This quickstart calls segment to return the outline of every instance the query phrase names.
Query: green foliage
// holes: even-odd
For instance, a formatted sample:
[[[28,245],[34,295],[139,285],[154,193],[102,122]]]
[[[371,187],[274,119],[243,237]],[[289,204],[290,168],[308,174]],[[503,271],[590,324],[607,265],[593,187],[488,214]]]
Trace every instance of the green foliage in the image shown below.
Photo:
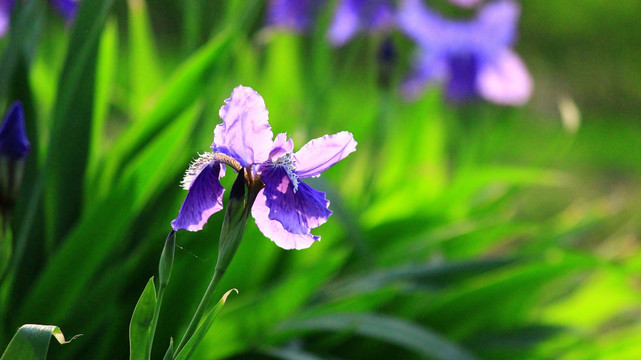
[[[14,336],[0,359],[3,360],[42,360],[46,359],[50,341],[52,335],[61,344],[65,344],[75,339],[75,335],[71,340],[66,341],[64,336],[60,329],[56,326],[48,325],[27,324],[20,327]]]
[[[638,279],[641,263],[639,248],[641,158],[637,150],[641,127],[621,113],[579,101],[584,117],[577,133],[564,132],[555,110],[561,85],[553,75],[568,67],[583,74],[567,84],[576,84],[593,73],[571,65],[586,60],[594,68],[602,57],[579,45],[601,39],[609,26],[588,24],[601,1],[589,0],[585,15],[553,2],[524,3],[521,53],[533,72],[538,92],[530,105],[514,110],[481,103],[455,105],[444,102],[435,86],[413,103],[403,99],[396,89],[408,70],[413,48],[400,32],[392,35],[399,54],[387,87],[379,82],[376,57],[382,36],[359,36],[338,50],[327,43],[325,29],[332,17],[331,6],[323,8],[316,31],[305,35],[263,28],[265,2],[248,0],[165,2],[83,0],[77,20],[67,26],[42,0],[17,1],[9,35],[0,40],[0,105],[20,98],[25,104],[28,132],[34,146],[10,229],[13,254],[0,254],[6,275],[0,283],[0,348],[9,347],[3,358],[12,358],[23,336],[33,337],[34,350],[43,359],[55,327],[22,327],[9,346],[15,328],[29,322],[60,324],[67,331],[84,333],[82,341],[51,349],[50,358],[106,359],[247,358],[314,359],[326,358],[535,359],[639,359]],[[333,217],[316,231],[323,240],[304,251],[283,251],[261,234],[250,220],[242,241],[218,288],[241,290],[222,310],[228,292],[205,317],[182,350],[172,341],[181,337],[214,271],[223,213],[214,214],[203,231],[170,233],[162,253],[157,289],[149,278],[157,274],[163,241],[186,193],[177,185],[190,160],[209,147],[222,102],[238,84],[251,86],[264,96],[274,133],[288,131],[299,149],[307,140],[346,129],[359,141],[357,151],[317,179],[304,179],[329,195]],[[603,24],[615,23],[638,5],[612,3]],[[585,99],[597,98],[600,87],[590,85],[562,90]],[[615,57],[623,69],[638,69],[636,56]],[[540,18],[561,20],[563,27],[540,26]],[[639,88],[610,79],[606,88]],[[629,39],[639,30],[610,30]],[[230,188],[234,173],[229,168],[223,182]],[[612,73],[606,60],[596,74]],[[576,42],[575,29],[585,29],[584,38]],[[599,49],[616,46],[599,42]]]

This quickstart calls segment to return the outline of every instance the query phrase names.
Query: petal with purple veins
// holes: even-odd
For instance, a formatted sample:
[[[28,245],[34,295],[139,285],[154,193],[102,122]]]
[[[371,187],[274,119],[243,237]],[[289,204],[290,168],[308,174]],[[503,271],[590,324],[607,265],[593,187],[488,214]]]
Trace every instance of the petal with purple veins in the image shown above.
[[[484,99],[498,104],[507,105],[524,105],[529,99],[533,89],[533,81],[525,65],[518,55],[512,51],[506,49],[495,62],[487,63],[479,69],[477,84],[479,93]]]
[[[264,162],[268,159],[273,144],[272,140],[273,134],[268,121],[268,113],[262,96],[249,87],[239,86],[234,89],[230,98],[225,101],[225,105],[221,107],[219,114],[224,122],[216,126],[214,133],[214,142],[211,147],[216,151],[230,156],[240,162],[243,167]]]
[[[486,42],[494,44],[504,47],[511,46],[515,40],[517,24],[520,14],[520,8],[518,4],[510,0],[498,0],[485,5],[480,11],[476,21],[479,25],[478,34],[487,39]]]
[[[191,231],[200,231],[211,215],[223,208],[223,197],[224,189],[220,183],[220,177],[224,174],[224,170],[221,170],[221,164],[214,161],[204,166],[191,182],[190,184],[184,184],[189,186],[189,190],[186,198],[182,205],[177,217],[171,224],[174,230],[185,229]]]
[[[286,133],[279,133],[274,140],[273,146],[271,151],[269,155],[269,160],[292,152],[294,146],[292,138],[288,138]]]
[[[302,234],[295,234],[285,230],[282,224],[278,221],[269,219],[270,208],[266,206],[266,198],[264,194],[264,190],[261,190],[258,195],[252,208],[252,215],[258,228],[264,235],[275,243],[280,247],[284,249],[304,249],[309,247],[315,242],[320,240],[320,236],[315,236],[310,233]]]
[[[357,143],[354,139],[351,133],[344,131],[331,135],[327,135],[310,141],[294,154],[297,163],[296,174],[301,178],[319,176],[325,170],[355,151]]]
[[[265,185],[264,192],[266,199],[266,204],[270,209],[269,219],[279,221],[287,231],[297,234],[308,234],[310,230],[326,222],[328,218],[333,212],[328,209],[329,203],[325,196],[325,193],[314,189],[302,182],[298,182],[297,190],[295,193],[293,184],[286,170],[280,166],[273,166],[263,170],[260,176]]]

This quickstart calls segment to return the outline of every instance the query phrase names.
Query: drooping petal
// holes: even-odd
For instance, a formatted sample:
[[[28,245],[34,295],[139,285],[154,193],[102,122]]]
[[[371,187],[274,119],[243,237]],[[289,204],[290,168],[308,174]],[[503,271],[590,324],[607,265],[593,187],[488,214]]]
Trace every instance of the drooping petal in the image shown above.
[[[230,156],[237,160],[244,167],[265,162],[268,158],[272,147],[273,134],[268,121],[268,113],[262,96],[249,87],[239,86],[233,90],[230,98],[225,100],[225,105],[221,107],[219,114],[224,122],[216,126],[214,133],[214,142],[211,147],[216,151]]]
[[[315,236],[308,232],[307,234],[295,234],[285,230],[282,224],[278,221],[269,219],[270,208],[266,206],[266,198],[264,194],[264,190],[261,190],[258,195],[252,208],[252,214],[259,229],[264,235],[275,243],[280,247],[284,249],[304,249],[309,247],[315,242],[320,240],[320,236]]]
[[[462,54],[457,56],[453,56],[449,58],[449,72],[450,76],[446,90],[446,95],[448,99],[455,101],[462,101],[474,98],[478,95],[476,83],[478,70],[477,58],[471,54]]]
[[[294,154],[297,163],[296,174],[301,178],[319,176],[325,170],[355,151],[357,143],[350,132],[344,131],[331,135],[327,135],[310,141]]]
[[[524,105],[529,99],[533,89],[533,81],[525,65],[518,55],[512,51],[506,49],[495,62],[487,63],[479,69],[477,84],[479,93],[484,99],[498,104],[507,105]]]
[[[262,180],[265,185],[264,192],[266,199],[266,205],[270,210],[269,219],[277,221],[281,223],[284,229],[295,234],[308,234],[310,230],[326,222],[328,218],[333,212],[328,209],[329,203],[325,196],[325,193],[315,190],[302,182],[298,182],[297,191],[294,191],[294,186],[286,170],[281,166],[267,166],[260,174]]]
[[[273,146],[271,151],[269,155],[269,160],[274,158],[279,157],[287,153],[291,153],[293,150],[294,144],[292,139],[287,137],[287,133],[279,133],[274,140]]]
[[[11,14],[15,0],[0,0],[0,38],[4,37],[8,30],[9,30]]]
[[[185,229],[191,231],[200,231],[211,215],[223,208],[222,202],[224,189],[220,183],[220,177],[225,174],[220,163],[214,161],[204,165],[191,182],[186,198],[182,205],[177,217],[171,224],[174,230]],[[186,176],[189,176],[189,169]],[[186,185],[185,180],[182,184]]]
[[[318,9],[324,2],[324,0],[270,0],[267,15],[267,21],[269,25],[298,32],[302,32],[308,30],[313,23],[314,16]]]
[[[49,0],[54,7],[64,18],[67,22],[71,22],[75,18],[78,8],[80,0]]]
[[[12,104],[0,127],[0,156],[4,156],[15,159],[23,158],[30,152],[31,146],[26,134],[24,111],[22,105],[18,100]]]

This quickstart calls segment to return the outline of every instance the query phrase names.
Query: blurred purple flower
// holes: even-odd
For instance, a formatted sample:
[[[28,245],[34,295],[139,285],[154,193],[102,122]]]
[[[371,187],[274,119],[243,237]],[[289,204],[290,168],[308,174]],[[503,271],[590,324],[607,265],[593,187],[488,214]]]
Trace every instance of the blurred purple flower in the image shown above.
[[[214,133],[213,152],[204,154],[191,165],[182,184],[189,192],[176,219],[172,223],[173,230],[184,229],[191,231],[199,231],[212,214],[222,209],[223,190],[219,180],[224,174],[223,157],[227,157],[238,163],[238,168],[244,168],[246,176],[254,177],[264,184],[264,188],[254,189],[257,193],[251,211],[261,232],[283,249],[304,249],[321,238],[311,234],[311,230],[323,224],[332,213],[328,208],[329,202],[323,192],[313,189],[301,180],[308,177],[316,177],[355,150],[356,144],[351,133],[343,132],[318,138],[309,142],[296,153],[292,153],[294,145],[284,132],[275,137],[268,122],[268,113],[262,97],[250,87],[237,86],[218,113],[224,122],[216,126]]]
[[[79,1],[81,0],[48,0],[52,5],[67,22],[70,22],[74,20],[78,9]]]
[[[9,29],[10,19],[15,0],[0,0],[0,38],[4,37]]]
[[[0,156],[7,157],[13,159],[21,159],[27,156],[30,151],[31,147],[26,133],[24,111],[22,105],[19,101],[15,101],[11,106],[7,114],[6,114],[0,127]]]
[[[328,36],[331,43],[336,46],[341,46],[348,42],[354,35],[360,31],[374,31],[383,30],[392,27],[394,23],[393,9],[389,0],[342,0],[338,5],[335,15],[329,30]]]
[[[517,4],[508,0],[500,0],[492,2],[481,9],[476,19],[466,22],[458,22],[447,20],[436,14],[422,4],[421,0],[403,0],[399,12],[399,27],[418,44],[420,48],[413,73],[404,85],[404,92],[410,97],[417,97],[429,83],[447,81],[446,96],[453,101],[462,101],[478,96],[494,103],[506,105],[522,105],[529,99],[533,86],[529,72],[520,58],[511,48],[515,40],[517,23],[520,10]]]
[[[271,26],[287,29],[298,32],[303,32],[308,30],[313,23],[313,17],[320,7],[324,2],[324,0],[270,0],[268,4],[267,17],[267,23]]]

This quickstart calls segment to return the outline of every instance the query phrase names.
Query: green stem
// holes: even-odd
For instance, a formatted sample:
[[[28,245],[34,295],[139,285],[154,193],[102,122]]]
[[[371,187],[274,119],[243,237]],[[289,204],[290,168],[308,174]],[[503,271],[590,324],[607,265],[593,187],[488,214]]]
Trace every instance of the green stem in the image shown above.
[[[175,355],[179,354],[182,349],[186,344],[187,342],[195,332],[200,321],[203,316],[209,308],[212,299],[216,288],[222,277],[225,271],[220,269],[216,268],[214,274],[202,299],[184,335],[176,349],[174,353]]]

